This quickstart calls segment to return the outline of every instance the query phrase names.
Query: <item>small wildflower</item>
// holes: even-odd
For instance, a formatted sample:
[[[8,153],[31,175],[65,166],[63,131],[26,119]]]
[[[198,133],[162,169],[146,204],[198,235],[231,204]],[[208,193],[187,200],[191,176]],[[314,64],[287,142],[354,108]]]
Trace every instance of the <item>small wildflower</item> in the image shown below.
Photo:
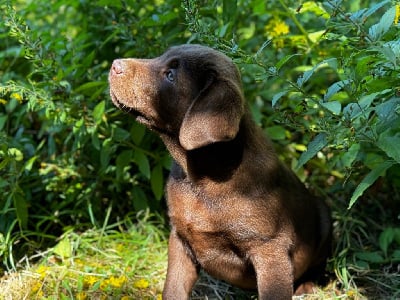
[[[22,97],[19,93],[14,92],[14,93],[11,94],[11,98],[13,98],[19,102],[20,103],[21,103],[23,98]]]
[[[41,265],[42,266],[40,266],[36,269],[36,273],[39,274],[41,279],[42,279],[46,276],[49,269],[49,267]]]
[[[89,297],[88,296],[85,292],[78,292],[76,295],[76,299],[79,300],[85,300]]]
[[[35,297],[35,299],[41,299],[43,296],[43,292],[42,288],[43,286],[42,282],[38,281],[35,281],[33,285],[31,287],[31,295]]]
[[[156,299],[157,300],[162,300],[162,294],[157,294]]]
[[[34,281],[36,282],[32,285],[31,290],[31,292],[34,293],[38,292],[41,288],[42,287],[42,283],[38,281]]]
[[[138,280],[133,283],[134,288],[143,289],[144,289],[148,288],[149,284],[149,282],[145,279],[140,279]]]
[[[283,21],[277,18],[273,18],[273,19],[269,21],[269,23],[265,26],[265,30],[266,30],[272,38],[277,37],[288,34],[289,32],[289,26]]]
[[[94,285],[98,280],[98,278],[92,275],[88,275],[90,276],[85,276],[84,279],[84,283],[86,286],[90,286],[90,287]]]
[[[123,287],[122,286],[127,280],[126,276],[122,276],[118,277],[111,276],[109,280],[108,280],[110,285],[117,288]]]
[[[347,292],[346,290],[346,295],[349,297],[354,297],[355,296],[355,292],[352,290],[348,290]]]
[[[84,265],[84,263],[81,259],[77,258],[75,258],[74,261],[75,264],[80,266],[83,265]]]
[[[102,281],[101,281],[100,285],[100,289],[102,290],[106,290],[109,285],[109,281],[106,279]]]
[[[396,24],[397,25],[400,18],[400,4],[396,4],[395,9],[395,13],[394,24]]]
[[[7,104],[7,101],[4,99],[0,99],[0,104],[4,104],[3,105]]]

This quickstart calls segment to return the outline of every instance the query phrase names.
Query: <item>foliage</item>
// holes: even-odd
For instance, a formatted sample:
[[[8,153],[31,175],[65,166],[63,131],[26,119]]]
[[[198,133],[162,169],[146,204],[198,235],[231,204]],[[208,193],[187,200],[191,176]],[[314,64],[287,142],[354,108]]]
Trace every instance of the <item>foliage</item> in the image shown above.
[[[344,207],[372,207],[379,206],[381,200],[387,207],[386,216],[390,221],[398,217],[399,189],[400,100],[399,71],[400,58],[399,29],[399,2],[389,0],[351,1],[329,0],[325,1],[199,0],[155,0],[145,1],[123,0],[77,1],[0,1],[2,13],[0,27],[0,187],[0,255],[8,268],[15,267],[14,259],[48,243],[72,227],[81,229],[101,226],[98,221],[107,218],[116,221],[133,211],[148,210],[164,212],[163,192],[164,180],[170,165],[170,158],[158,138],[127,115],[115,109],[109,102],[107,76],[112,60],[118,57],[155,57],[171,45],[189,42],[206,44],[224,52],[236,62],[241,71],[244,91],[255,119],[276,144],[279,156],[320,194],[332,199],[339,241],[333,268],[343,283],[349,276],[347,259],[352,255],[352,265],[363,270],[398,261],[398,225],[375,226],[376,239],[369,242],[367,249],[353,249],[350,243],[354,238],[349,228],[357,225],[362,237],[367,238],[365,222],[355,222],[351,210],[346,212]],[[341,229],[346,230],[346,241],[342,235]]]
[[[113,219],[126,215],[129,211],[149,208],[161,211],[164,171],[169,168],[170,160],[162,145],[154,135],[146,133],[144,128],[111,106],[107,90],[107,74],[113,58],[123,56],[156,56],[170,43],[180,43],[179,33],[184,27],[180,24],[175,2],[161,3],[148,1],[145,6],[135,1],[126,2],[110,1],[93,2],[72,0],[55,3],[46,1],[5,3],[0,6],[4,13],[0,28],[2,43],[0,50],[1,72],[0,141],[0,185],[2,192],[0,199],[0,232],[6,246],[2,247],[0,255],[11,258],[11,246],[21,237],[19,233],[27,230],[37,236],[37,241],[56,237],[71,225],[97,224],[97,219],[104,220],[106,207],[113,206]],[[21,248],[21,254],[29,250]]]
[[[265,107],[269,103],[280,113],[272,115],[280,124],[271,129],[269,115],[259,116],[261,124],[266,127],[272,138],[281,139],[285,138],[284,126],[301,132],[302,136],[311,134],[311,140],[295,164],[298,170],[315,156],[324,152],[329,171],[335,176],[349,178],[355,172],[364,177],[355,190],[349,202],[349,208],[381,175],[399,173],[400,154],[396,146],[400,141],[400,98],[399,74],[400,50],[398,25],[399,15],[399,5],[390,5],[390,1],[372,2],[369,8],[358,8],[361,3],[354,1],[351,5],[359,10],[348,14],[344,1],[327,1],[322,4],[311,1],[305,2],[295,10],[284,3],[263,5],[258,1],[253,1],[246,10],[240,10],[233,4],[225,6],[221,19],[226,21],[229,16],[238,14],[237,19],[243,18],[247,15],[256,16],[252,21],[256,24],[266,23],[266,27],[255,27],[245,30],[233,22],[211,23],[208,17],[200,18],[202,10],[196,1],[187,1],[189,27],[194,33],[193,39],[212,44],[236,58],[239,63],[244,63],[244,72],[257,72],[257,78],[266,85],[264,94],[257,89],[260,106]],[[392,188],[398,189],[400,182],[396,175],[390,182]],[[249,42],[258,48],[254,55],[249,54]],[[228,44],[228,36],[233,37]]]

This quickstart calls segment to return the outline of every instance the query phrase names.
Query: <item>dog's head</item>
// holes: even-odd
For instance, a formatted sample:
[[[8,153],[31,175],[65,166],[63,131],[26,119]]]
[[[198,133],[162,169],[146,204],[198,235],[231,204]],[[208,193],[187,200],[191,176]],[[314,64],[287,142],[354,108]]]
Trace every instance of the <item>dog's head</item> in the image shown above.
[[[178,139],[182,147],[187,150],[193,150],[217,142],[232,140],[238,132],[240,121],[244,113],[244,102],[241,87],[240,75],[236,67],[228,57],[219,52],[207,47],[198,45],[183,45],[171,48],[161,56],[153,59],[119,59],[114,61],[109,75],[110,93],[113,103],[118,107],[133,114],[137,120],[151,129]]]

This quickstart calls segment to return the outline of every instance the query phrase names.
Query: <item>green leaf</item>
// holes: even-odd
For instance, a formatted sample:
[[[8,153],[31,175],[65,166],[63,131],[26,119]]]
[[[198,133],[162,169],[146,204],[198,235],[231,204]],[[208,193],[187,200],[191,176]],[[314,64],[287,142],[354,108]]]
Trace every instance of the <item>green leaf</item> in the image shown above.
[[[105,102],[104,100],[97,104],[93,110],[93,116],[96,123],[99,124],[102,120],[103,114],[104,116],[105,106]]]
[[[0,130],[2,130],[4,126],[5,125],[8,118],[8,115],[0,115]]]
[[[133,153],[133,151],[131,150],[126,150],[121,153],[121,155],[120,153],[116,159],[116,171],[117,179],[122,180],[125,167],[129,165],[130,164]]]
[[[395,18],[396,12],[396,8],[397,7],[393,6],[383,15],[378,23],[373,25],[369,28],[369,32],[368,34],[369,36],[372,41],[376,41],[380,40],[385,33],[389,30],[393,23]]]
[[[134,162],[138,165],[139,170],[146,178],[150,179],[150,165],[147,157],[142,151],[138,150],[136,150],[134,154],[134,159],[133,157]]]
[[[375,109],[376,114],[378,117],[378,121],[375,127],[376,132],[380,135],[384,132],[389,129],[396,129],[400,128],[400,120],[399,116],[400,104],[400,98],[392,98],[376,106]]]
[[[132,139],[136,145],[140,145],[141,142],[145,134],[146,130],[145,126],[139,123],[135,122],[132,127],[130,134],[131,134]]]
[[[391,91],[390,89],[386,89],[379,92],[377,92],[363,96],[358,103],[349,103],[343,110],[343,115],[348,118],[352,120],[358,117],[363,114],[368,115],[371,111],[370,107],[374,100],[377,96],[381,96]]]
[[[130,132],[122,128],[118,127],[116,127],[113,131],[113,139],[119,142],[129,140],[130,136]]]
[[[132,190],[132,197],[133,205],[136,211],[146,210],[148,207],[148,200],[144,191],[138,186],[134,186]]]
[[[315,67],[310,70],[305,71],[302,75],[298,77],[297,82],[298,87],[301,88],[309,79],[313,74],[316,68],[317,67]]]
[[[271,107],[275,107],[277,103],[280,99],[281,98],[287,94],[289,92],[287,91],[282,91],[278,93],[273,96],[271,105],[273,106]]]
[[[393,158],[396,162],[400,164],[400,131],[399,127],[394,129],[389,129],[380,134],[377,142],[377,146],[385,152],[389,157]]]
[[[39,156],[34,156],[30,158],[25,164],[24,169],[27,171],[31,171],[34,163],[38,157]]]
[[[154,167],[151,173],[151,187],[154,194],[157,200],[160,200],[163,194],[164,188],[163,174],[161,165],[158,165]]]
[[[72,250],[73,248],[71,243],[67,236],[65,237],[54,247],[53,252],[57,255],[64,259],[72,257]]]
[[[307,12],[311,12],[315,14],[316,16],[328,19],[330,16],[323,7],[322,5],[315,1],[306,1],[302,3],[301,12],[302,13]]]
[[[22,229],[26,229],[28,224],[28,205],[26,201],[25,197],[23,197],[22,191],[19,187],[15,187],[15,192],[11,195],[13,196],[14,206],[16,210],[16,214],[20,225]]]
[[[236,15],[237,9],[237,0],[223,0],[223,11],[222,16],[225,23],[231,22],[234,21]]]
[[[302,153],[298,161],[297,165],[295,169],[297,170],[299,169],[313,157],[323,148],[327,145],[328,142],[326,133],[319,133],[308,145],[306,151]]]
[[[100,140],[98,136],[98,132],[96,131],[94,131],[91,135],[91,141],[93,146],[96,150],[100,150],[101,145],[100,144]]]
[[[400,246],[400,227],[394,229],[395,234],[394,239],[399,246]]]
[[[351,83],[351,80],[343,80],[336,82],[330,86],[327,90],[326,94],[324,96],[324,102],[330,101],[328,100],[339,91],[343,89],[344,87],[350,83]]]
[[[381,1],[374,5],[370,8],[369,9],[365,8],[364,8],[353,13],[349,16],[350,20],[357,23],[365,23],[366,19],[375,12],[383,6],[389,2],[389,0],[385,0],[387,1]]]
[[[387,169],[394,165],[394,162],[386,161],[378,165],[368,173],[356,188],[350,200],[350,202],[348,208],[349,209],[354,205],[357,200],[364,192],[366,190],[381,176],[384,174]]]
[[[256,53],[255,58],[256,56],[256,58],[260,56],[265,48],[270,45],[271,41],[272,40],[267,40],[263,42],[263,43]]]
[[[331,112],[336,115],[339,115],[341,112],[341,103],[338,101],[333,101],[329,102],[320,102],[320,105],[327,109]]]
[[[335,70],[337,69],[337,59],[335,58],[331,58],[324,60],[319,63],[316,65],[311,69],[304,72],[303,75],[299,76],[297,80],[297,84],[300,89],[310,78],[314,73],[316,71],[320,68],[325,66],[327,65]]]
[[[380,234],[379,239],[379,245],[385,256],[387,256],[387,252],[388,248],[390,245],[394,240],[395,236],[395,232],[394,228],[388,227],[390,228],[387,228]]]
[[[360,150],[360,144],[353,144],[348,150],[343,153],[340,159],[344,167],[351,167],[351,166],[357,157]]]
[[[278,126],[272,126],[265,129],[266,134],[267,132],[268,137],[272,139],[273,140],[282,140],[286,138],[286,131],[284,127],[276,125]]]
[[[359,252],[355,253],[355,256],[360,259],[371,263],[381,263],[385,260],[384,259],[379,252],[375,251],[376,252]]]
[[[11,159],[8,157],[4,158],[4,159],[0,161],[0,170],[2,170],[4,168],[10,163]]]
[[[83,84],[77,88],[75,90],[76,93],[82,93],[86,95],[91,95],[93,91],[96,91],[101,87],[106,85],[106,82],[102,81],[94,81],[92,82],[88,82]]]
[[[123,7],[122,2],[121,0],[97,0],[96,3],[97,6],[100,7],[110,7],[121,8]]]
[[[296,56],[297,56],[301,55],[297,53],[295,54],[287,55],[283,57],[283,58],[279,60],[277,64],[275,66],[277,71],[279,71],[281,67],[285,64],[292,58]]]
[[[103,144],[100,153],[100,160],[101,166],[104,170],[105,169],[109,166],[109,164],[111,157],[112,150],[111,145],[111,140],[109,139],[107,139],[103,141]]]
[[[362,16],[365,18],[369,17],[371,15],[377,11],[378,10],[385,5],[390,2],[390,0],[386,0],[384,1],[380,1],[368,9],[364,15]]]
[[[9,156],[13,157],[15,161],[22,161],[23,159],[23,154],[19,149],[15,148],[10,148],[9,150],[8,148],[8,152]]]

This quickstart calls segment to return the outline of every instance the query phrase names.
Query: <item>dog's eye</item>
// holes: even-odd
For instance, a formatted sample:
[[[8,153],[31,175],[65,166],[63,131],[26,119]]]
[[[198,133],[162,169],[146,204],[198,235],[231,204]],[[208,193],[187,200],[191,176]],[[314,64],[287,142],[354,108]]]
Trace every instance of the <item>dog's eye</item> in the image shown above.
[[[165,75],[167,80],[171,82],[174,82],[176,73],[176,70],[174,69],[169,69],[166,73]]]

